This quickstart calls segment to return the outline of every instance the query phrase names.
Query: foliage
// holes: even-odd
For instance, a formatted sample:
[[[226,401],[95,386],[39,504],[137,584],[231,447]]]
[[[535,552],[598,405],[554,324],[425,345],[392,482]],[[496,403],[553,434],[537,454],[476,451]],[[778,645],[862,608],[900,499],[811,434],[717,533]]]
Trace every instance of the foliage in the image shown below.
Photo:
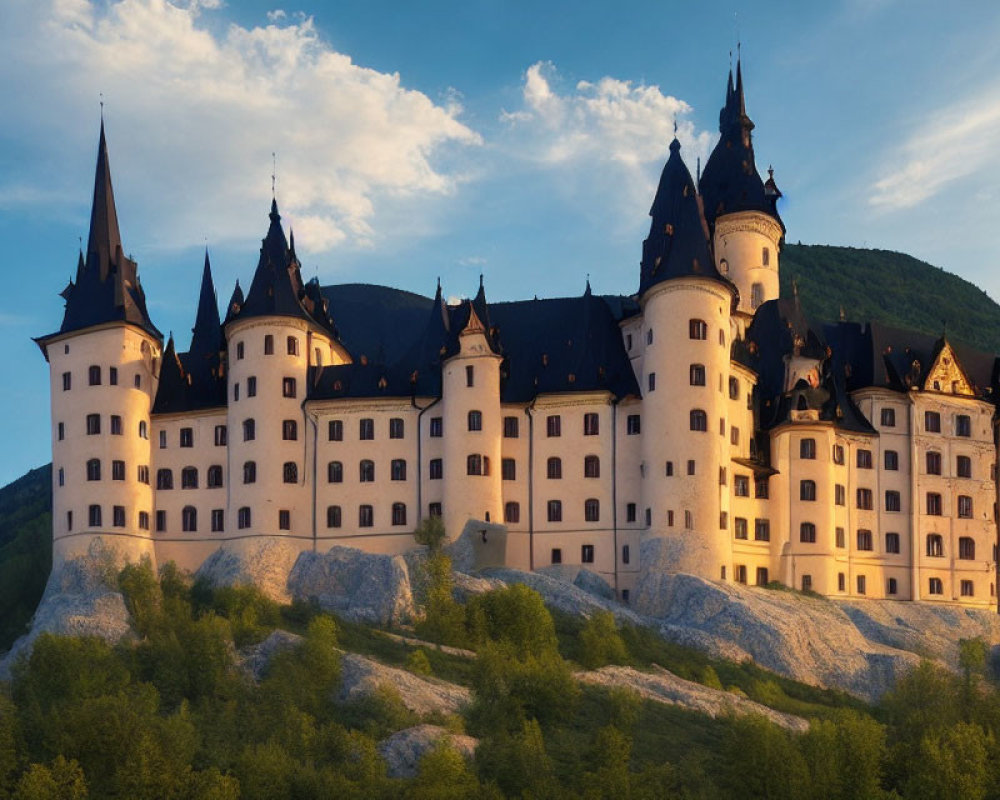
[[[423,618],[415,625],[418,635],[432,641],[455,646],[465,646],[468,642],[465,620],[465,609],[454,600],[451,560],[448,556],[438,550],[434,550],[425,562],[424,567],[427,577],[427,591]],[[438,520],[436,516],[428,520]]]
[[[446,533],[441,516],[429,516],[423,519],[413,534],[414,538],[418,544],[425,546],[433,553],[438,553],[446,537]]]
[[[625,644],[617,629],[613,615],[606,611],[598,611],[591,616],[580,632],[581,662],[585,668],[594,669],[610,664],[627,664],[629,659]]]
[[[406,660],[406,669],[409,671],[419,675],[431,675],[433,670],[429,659],[426,652],[423,648],[418,648],[410,653]]]

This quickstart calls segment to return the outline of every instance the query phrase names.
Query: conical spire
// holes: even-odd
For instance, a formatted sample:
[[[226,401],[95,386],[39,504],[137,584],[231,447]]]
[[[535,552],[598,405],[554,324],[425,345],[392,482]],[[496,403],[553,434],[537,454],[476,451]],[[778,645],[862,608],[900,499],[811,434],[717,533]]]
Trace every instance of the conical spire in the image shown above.
[[[183,367],[175,349],[174,339],[171,333],[163,354],[156,397],[152,409],[153,414],[177,412],[187,410],[188,404],[187,400],[188,386]]]
[[[101,122],[99,143],[86,262],[88,266],[98,268],[101,281],[106,279],[113,263],[117,264],[122,247],[112,184],[103,118]]]
[[[226,309],[225,323],[226,324],[240,312],[244,303],[244,295],[238,279],[237,279],[229,302]]]
[[[218,355],[222,348],[222,338],[221,323],[217,303],[217,298],[211,271],[209,256],[206,248],[199,300],[195,323],[192,334],[190,354],[200,356]]]
[[[670,146],[670,155],[664,167],[650,213],[652,219],[649,237],[644,241],[640,281],[640,294],[663,280],[698,275],[726,282],[717,272],[711,253],[707,229],[691,175],[680,155],[681,145],[675,137]]]

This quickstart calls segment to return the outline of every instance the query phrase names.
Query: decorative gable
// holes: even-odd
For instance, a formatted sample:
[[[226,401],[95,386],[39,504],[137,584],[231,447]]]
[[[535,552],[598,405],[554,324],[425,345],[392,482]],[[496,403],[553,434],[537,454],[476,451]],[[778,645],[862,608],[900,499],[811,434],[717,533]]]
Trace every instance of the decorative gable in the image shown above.
[[[950,394],[971,396],[975,394],[973,387],[960,365],[950,344],[945,340],[941,345],[924,382],[923,390],[939,392]]]

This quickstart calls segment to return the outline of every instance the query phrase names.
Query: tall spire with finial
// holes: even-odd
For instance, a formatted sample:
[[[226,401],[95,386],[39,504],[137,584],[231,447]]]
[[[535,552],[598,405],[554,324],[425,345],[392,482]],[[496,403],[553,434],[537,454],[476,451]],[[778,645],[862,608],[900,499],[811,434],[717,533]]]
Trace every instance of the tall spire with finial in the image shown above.
[[[220,317],[217,302],[217,297],[212,276],[208,251],[206,247],[205,254],[199,300],[195,324],[192,330],[192,336],[190,352],[199,356],[217,356],[222,349],[223,342]]]

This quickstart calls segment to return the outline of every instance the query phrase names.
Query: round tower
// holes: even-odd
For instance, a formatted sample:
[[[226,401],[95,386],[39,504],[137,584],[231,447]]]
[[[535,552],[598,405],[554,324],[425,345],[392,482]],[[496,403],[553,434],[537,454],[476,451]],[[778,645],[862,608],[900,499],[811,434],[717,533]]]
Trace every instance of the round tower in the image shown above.
[[[458,538],[470,520],[498,523],[502,521],[501,459],[502,417],[500,406],[500,356],[494,350],[482,284],[476,300],[466,302],[465,319],[459,329],[452,356],[442,364],[443,444],[445,477],[443,511],[445,529],[450,539]]]
[[[704,201],[704,212],[713,240],[715,260],[719,273],[735,285],[739,293],[738,313],[745,319],[752,317],[761,304],[779,297],[779,255],[784,236],[784,226],[777,211],[777,201],[781,196],[770,169],[768,182],[763,182],[756,168],[752,140],[753,123],[746,112],[741,65],[738,61],[735,87],[730,71],[725,104],[720,113],[720,139],[713,151],[699,180],[699,188]]]
[[[102,121],[87,255],[80,254],[76,275],[62,294],[66,301],[63,323],[56,333],[36,339],[50,367],[53,456],[53,562],[55,570],[67,559],[87,552],[97,537],[116,550],[120,559],[132,561],[147,555],[156,564],[150,534],[155,503],[151,486],[150,412],[156,389],[163,337],[149,319],[135,263],[123,253],[114,200],[104,129]]]
[[[284,238],[276,203],[272,201],[269,230],[262,243],[259,262],[245,301],[234,295],[226,322],[230,490],[227,528],[238,541],[264,534],[312,540],[311,431],[303,406],[308,391],[310,368],[350,361],[349,356],[337,340],[326,303],[315,281],[303,286],[293,238],[291,244]]]
[[[731,541],[728,526],[728,383],[730,356],[730,316],[734,299],[733,285],[716,271],[694,183],[681,158],[679,141],[673,140],[651,211],[652,225],[644,245],[639,296],[642,316],[643,373],[640,377],[643,413],[642,438],[642,498],[648,537],[661,537],[670,540],[663,564],[668,570],[695,574],[710,579],[730,579]]]

